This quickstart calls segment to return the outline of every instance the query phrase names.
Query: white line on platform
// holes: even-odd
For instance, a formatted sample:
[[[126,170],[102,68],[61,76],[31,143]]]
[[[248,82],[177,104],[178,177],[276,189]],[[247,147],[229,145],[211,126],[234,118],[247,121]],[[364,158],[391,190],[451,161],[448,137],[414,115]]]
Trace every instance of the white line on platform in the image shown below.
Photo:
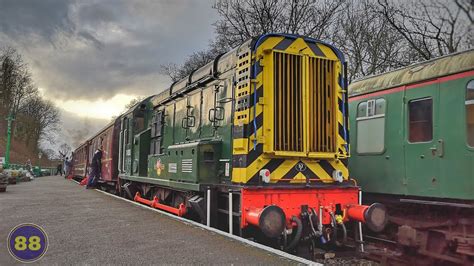
[[[186,224],[190,224],[207,230],[249,245],[283,257],[297,262],[302,264],[309,265],[324,265],[319,263],[318,263],[287,253],[283,251],[279,250],[257,243],[235,235],[232,235],[226,232],[219,230],[215,228],[209,227],[200,223],[193,221],[162,211],[158,209],[152,208],[143,204],[120,197],[106,192],[98,189],[94,189],[97,191],[109,196],[125,201],[143,208],[149,210],[165,215],[173,219],[177,220]],[[75,182],[79,184],[77,181],[73,180]]]

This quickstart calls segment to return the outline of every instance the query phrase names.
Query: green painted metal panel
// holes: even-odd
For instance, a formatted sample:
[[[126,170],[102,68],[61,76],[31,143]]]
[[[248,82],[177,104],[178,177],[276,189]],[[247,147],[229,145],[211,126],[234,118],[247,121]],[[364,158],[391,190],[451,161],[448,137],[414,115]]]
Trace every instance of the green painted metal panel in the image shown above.
[[[133,142],[133,171],[132,175],[147,176],[147,163],[149,151],[150,143],[150,129],[146,129],[140,133],[135,136]]]
[[[451,198],[474,199],[474,148],[467,146],[466,113],[466,109],[464,104],[466,95],[465,89],[468,82],[474,79],[474,76],[450,81],[440,84],[439,139],[441,139],[444,147],[442,156],[439,161],[439,186],[441,189],[441,197]],[[438,155],[442,151],[438,151]]]
[[[201,130],[201,100],[202,94],[201,96],[201,91],[198,91],[193,94],[189,96],[188,97],[188,115],[194,119],[194,125],[193,127],[189,127],[187,131],[187,138],[188,140],[199,139],[200,134]]]
[[[185,118],[186,120],[187,114],[187,98],[182,98],[175,103],[175,113],[174,134],[174,144],[182,143],[186,141],[187,131],[187,129],[183,127],[183,122]]]
[[[220,84],[219,89],[216,95],[216,107],[223,107],[223,120],[216,121],[217,130],[216,131],[216,138],[222,140],[221,153],[221,157],[219,161],[219,174],[226,180],[230,180],[231,178],[232,165],[231,161],[232,157],[232,119],[233,121],[232,112],[232,92],[232,81],[230,76],[226,79]]]
[[[174,128],[175,114],[174,116],[175,105],[173,104],[168,104],[164,109],[165,112],[164,117],[163,133],[162,138],[162,145],[163,147],[167,147],[174,144]]]
[[[214,86],[212,85],[203,89],[202,94],[203,92],[202,101],[202,110],[203,116],[201,126],[201,132],[200,137],[203,138],[209,138],[214,136],[214,128],[210,120],[209,119],[209,113],[210,109],[214,108],[214,103],[215,97]]]
[[[181,183],[217,183],[221,177],[218,173],[218,166],[221,150],[221,141],[197,141],[183,144],[172,145],[168,147],[168,152],[160,155],[152,155],[148,156],[148,176],[151,178],[164,179]]]
[[[374,192],[396,194],[406,194],[406,187],[404,183],[405,169],[403,138],[403,128],[404,130],[403,114],[400,110],[403,106],[403,92],[397,93],[363,99],[363,100],[352,101],[349,106],[350,121],[351,131],[350,129],[351,149],[351,157],[349,160],[350,175],[357,180],[358,184],[367,192]],[[359,134],[356,117],[358,104],[371,99],[384,99],[386,104],[383,130],[384,140],[383,151],[379,153],[358,153],[358,142]],[[376,133],[382,134],[380,131]]]

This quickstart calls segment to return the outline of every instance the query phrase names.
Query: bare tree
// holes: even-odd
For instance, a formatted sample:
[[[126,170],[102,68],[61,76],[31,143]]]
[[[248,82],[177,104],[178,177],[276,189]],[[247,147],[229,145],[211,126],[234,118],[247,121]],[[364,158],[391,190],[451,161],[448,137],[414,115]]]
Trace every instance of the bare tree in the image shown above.
[[[473,2],[462,1],[422,0],[398,1],[378,0],[379,8],[379,12],[384,18],[406,41],[409,46],[415,51],[418,57],[415,61],[421,59],[426,60],[458,51],[472,46],[472,37],[468,37],[472,32],[472,8]]]
[[[29,129],[27,131],[26,141],[27,145],[35,144],[35,147],[42,138],[47,137],[47,134],[54,131],[57,131],[60,123],[59,110],[54,105],[51,101],[45,100],[37,95],[27,100],[24,105],[20,108],[19,113],[23,116],[24,120],[24,126]]]
[[[309,36],[320,39],[322,38],[326,39],[329,35],[328,29],[335,19],[343,2],[342,0],[304,0],[298,1],[294,0],[290,1],[266,0],[245,0],[241,1],[231,0],[219,0],[214,6],[221,18],[215,24],[217,36],[216,44],[224,45],[227,50],[250,38],[263,34],[271,32],[281,32]]]
[[[62,143],[64,144],[61,144],[58,150],[58,152],[60,156],[61,160],[62,159],[66,157],[70,154],[72,150],[71,146],[70,146],[66,143]]]
[[[266,0],[218,0],[213,6],[221,17],[214,25],[217,36],[215,40],[210,43],[209,49],[194,53],[188,57],[182,65],[178,65],[171,63],[161,66],[161,73],[167,75],[174,81],[176,81],[188,75],[194,70],[204,65],[209,62],[218,55],[227,51],[246,40],[262,34],[273,32],[281,32],[297,34],[309,36],[316,38],[327,38],[329,35],[328,27],[334,22],[343,0],[304,0],[298,1],[294,0],[290,1]]]
[[[125,109],[127,110],[131,108],[135,105],[143,100],[144,98],[143,96],[139,96],[131,100],[130,101],[130,102],[125,105]]]
[[[220,18],[214,23],[216,39],[211,42],[208,49],[191,55],[182,65],[170,64],[162,66],[162,72],[175,81],[187,75],[195,69],[204,65],[221,53],[227,51],[248,39],[270,32],[279,32],[303,35],[333,43],[345,53],[349,62],[349,76],[350,80],[364,76],[383,72],[464,49],[473,47],[473,0],[456,0],[452,1],[434,0],[412,0],[396,1],[380,0],[376,2],[368,0],[334,0],[288,0],[284,1],[274,0],[218,0],[213,6]]]
[[[42,154],[46,155],[46,157],[50,160],[56,159],[57,158],[56,155],[55,151],[51,149],[45,148],[47,149],[41,149]]]
[[[199,51],[194,53],[187,58],[183,64],[183,65],[179,66],[173,63],[166,64],[161,66],[161,73],[166,75],[170,77],[173,82],[177,81],[183,78],[188,75],[194,70],[200,67],[205,65],[221,53],[225,51],[224,49],[216,49],[214,46],[209,49],[204,51]]]
[[[0,55],[1,68],[0,69],[0,100],[5,108],[4,111],[9,112],[15,115],[24,102],[30,97],[36,94],[38,90],[34,85],[27,65],[23,60],[20,54],[12,47],[6,47],[1,50]]]
[[[410,63],[409,58],[405,58],[409,52],[402,37],[377,12],[377,4],[372,1],[366,0],[362,1],[348,1],[344,3],[339,14],[340,19],[332,26],[333,33],[331,38],[333,43],[347,55],[349,80],[356,79],[360,77],[384,72]]]

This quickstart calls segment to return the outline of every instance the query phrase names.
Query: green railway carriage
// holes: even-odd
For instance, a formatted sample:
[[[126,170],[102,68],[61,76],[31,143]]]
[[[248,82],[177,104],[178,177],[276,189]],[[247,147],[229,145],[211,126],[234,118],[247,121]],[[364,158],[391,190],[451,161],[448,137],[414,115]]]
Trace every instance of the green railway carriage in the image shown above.
[[[180,215],[184,215],[244,236],[256,230],[267,238],[279,241],[291,240],[291,244],[278,242],[288,250],[294,249],[299,241],[312,247],[332,238],[337,226],[352,220],[365,222],[374,229],[382,229],[385,223],[384,209],[380,205],[362,206],[358,204],[359,189],[349,175],[347,160],[349,154],[347,100],[344,57],[340,51],[328,44],[306,37],[281,34],[267,34],[248,41],[193,72],[164,91],[147,99],[120,117],[121,123],[119,146],[119,177],[121,193],[140,202]]]
[[[465,256],[474,255],[474,158],[474,50],[469,50],[354,82],[349,87],[351,138],[351,159],[349,165],[351,173],[358,181],[363,190],[366,201],[380,201],[387,204],[391,221],[399,227],[395,239],[404,245],[416,247],[424,254],[454,262],[463,262]],[[427,244],[433,241],[440,243],[432,247]],[[471,226],[466,228],[461,224],[467,222]],[[449,220],[450,228],[445,225]],[[460,242],[467,247],[461,247]]]

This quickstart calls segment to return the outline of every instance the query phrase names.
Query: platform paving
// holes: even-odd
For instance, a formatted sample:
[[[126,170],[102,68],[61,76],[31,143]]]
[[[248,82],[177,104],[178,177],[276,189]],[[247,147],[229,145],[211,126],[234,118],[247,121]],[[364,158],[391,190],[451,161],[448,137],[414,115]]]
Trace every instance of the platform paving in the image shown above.
[[[82,264],[96,265],[113,264],[147,265],[154,264],[215,264],[258,265],[297,264],[294,261],[223,236],[140,207],[93,190],[87,190],[75,183],[60,176],[41,177],[29,182],[8,186],[6,193],[0,193],[0,265],[19,264],[8,252],[6,247],[8,232],[19,223],[34,223],[41,226],[47,233],[49,240],[49,247],[47,253],[38,263],[51,265]]]

